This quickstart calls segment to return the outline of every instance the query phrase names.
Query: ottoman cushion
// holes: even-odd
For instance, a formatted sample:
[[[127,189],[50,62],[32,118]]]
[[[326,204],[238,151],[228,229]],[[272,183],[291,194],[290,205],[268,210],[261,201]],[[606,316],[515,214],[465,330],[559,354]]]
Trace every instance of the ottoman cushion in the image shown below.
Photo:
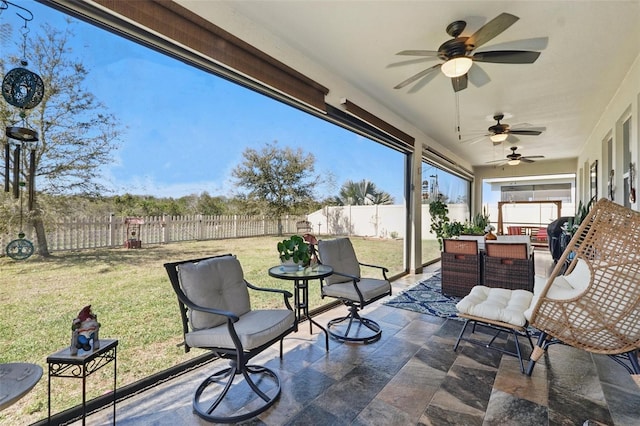
[[[522,327],[528,322],[523,313],[530,307],[533,296],[532,292],[524,290],[511,290],[500,288],[491,288],[484,286],[475,286],[468,295],[461,300],[456,305],[458,312],[472,316],[506,323]]]

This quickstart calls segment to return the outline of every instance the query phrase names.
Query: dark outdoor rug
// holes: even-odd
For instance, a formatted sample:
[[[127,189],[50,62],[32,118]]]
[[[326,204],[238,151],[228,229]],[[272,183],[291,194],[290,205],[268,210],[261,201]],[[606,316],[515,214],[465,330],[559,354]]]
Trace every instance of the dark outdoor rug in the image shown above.
[[[388,301],[384,302],[385,305],[431,315],[439,317],[460,320],[457,316],[456,304],[461,298],[443,295],[441,289],[441,277],[440,273],[436,273],[431,277],[418,283],[412,287],[404,291]]]

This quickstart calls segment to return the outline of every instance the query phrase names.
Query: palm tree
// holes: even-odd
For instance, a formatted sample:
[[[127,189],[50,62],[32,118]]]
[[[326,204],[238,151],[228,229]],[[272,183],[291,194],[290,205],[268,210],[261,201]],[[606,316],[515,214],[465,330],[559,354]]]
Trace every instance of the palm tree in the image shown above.
[[[346,181],[342,186],[338,196],[334,198],[337,205],[372,205],[393,204],[394,201],[390,194],[383,191],[379,191],[376,187],[375,184],[365,179],[358,182],[355,182],[351,180]]]

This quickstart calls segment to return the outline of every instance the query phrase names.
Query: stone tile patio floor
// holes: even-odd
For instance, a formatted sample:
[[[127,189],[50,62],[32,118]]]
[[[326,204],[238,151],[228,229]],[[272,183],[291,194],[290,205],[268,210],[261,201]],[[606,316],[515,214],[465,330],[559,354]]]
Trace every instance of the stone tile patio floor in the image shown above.
[[[383,328],[382,340],[370,345],[345,344],[330,340],[330,351],[324,352],[324,335],[316,328],[310,335],[308,323],[302,323],[299,332],[286,339],[283,361],[279,360],[277,344],[255,359],[256,363],[263,363],[279,373],[282,384],[281,396],[272,408],[244,424],[259,425],[582,425],[640,425],[640,389],[623,368],[606,356],[594,355],[563,345],[553,345],[544,359],[538,362],[531,377],[521,374],[517,358],[465,343],[454,353],[453,346],[463,323],[390,307],[378,303],[363,311],[367,316],[379,322]],[[117,403],[117,425],[199,425],[208,424],[192,412],[192,395],[201,381],[218,368],[226,365],[226,361],[216,361]],[[393,283],[395,295],[440,268],[437,264],[427,268],[424,274],[404,277]],[[112,409],[108,406],[86,418],[89,425],[112,425]],[[344,313],[345,307],[339,307],[314,318],[321,324]],[[544,273],[548,271],[542,262],[536,273]],[[525,344],[526,356],[528,360],[529,346]],[[503,339],[502,344],[512,344]]]

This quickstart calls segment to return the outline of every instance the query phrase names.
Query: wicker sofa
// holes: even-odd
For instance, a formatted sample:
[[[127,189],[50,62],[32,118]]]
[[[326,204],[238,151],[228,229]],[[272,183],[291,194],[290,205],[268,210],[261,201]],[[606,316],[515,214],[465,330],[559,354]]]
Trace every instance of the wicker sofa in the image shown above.
[[[492,288],[503,288],[513,290],[519,289],[533,291],[535,270],[534,267],[534,253],[529,244],[523,242],[495,241],[485,243],[485,254],[483,257],[483,264],[484,276],[483,285]]]
[[[442,289],[442,293],[449,296],[463,297],[467,295],[473,287],[482,283],[482,264],[481,259],[482,255],[478,248],[478,241],[474,239],[472,240],[456,239],[443,239],[443,252],[441,253]]]

